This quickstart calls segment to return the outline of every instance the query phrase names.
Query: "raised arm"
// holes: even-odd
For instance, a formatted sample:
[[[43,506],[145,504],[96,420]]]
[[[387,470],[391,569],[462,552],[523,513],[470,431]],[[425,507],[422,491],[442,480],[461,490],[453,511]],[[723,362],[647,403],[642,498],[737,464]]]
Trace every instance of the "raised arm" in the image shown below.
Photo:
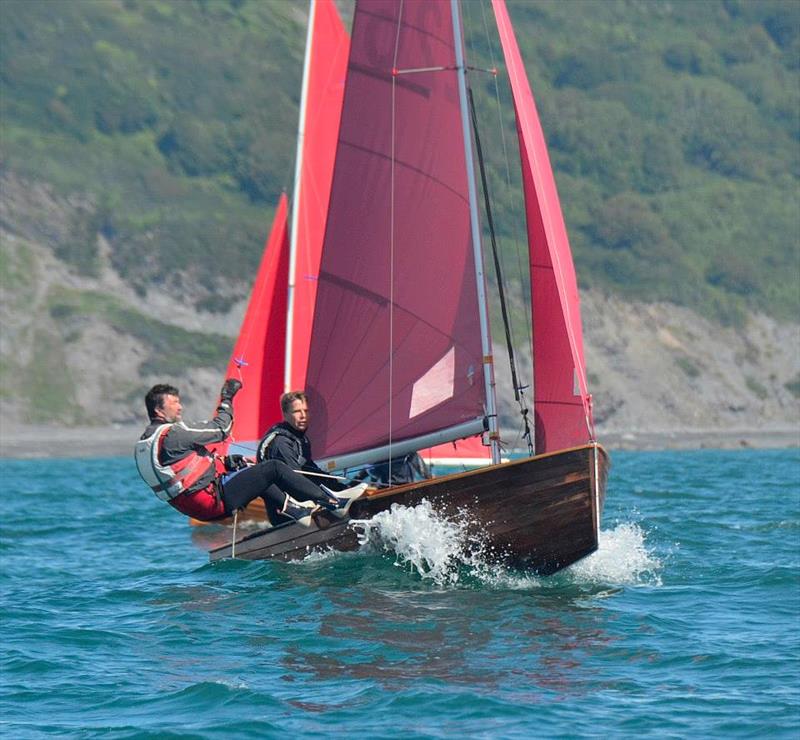
[[[220,401],[213,419],[194,422],[180,421],[173,425],[166,437],[162,451],[162,459],[166,464],[172,459],[177,459],[190,450],[196,450],[200,447],[220,442],[226,439],[231,432],[233,421],[233,398],[241,387],[241,382],[234,379],[228,379],[223,386],[220,396]]]

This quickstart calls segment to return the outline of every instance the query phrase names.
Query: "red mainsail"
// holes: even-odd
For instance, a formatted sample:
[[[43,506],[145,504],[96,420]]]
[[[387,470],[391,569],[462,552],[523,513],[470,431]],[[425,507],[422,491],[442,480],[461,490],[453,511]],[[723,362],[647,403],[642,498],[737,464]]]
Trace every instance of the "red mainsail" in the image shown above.
[[[537,454],[586,443],[595,438],[585,368],[578,288],[569,243],[545,140],[536,108],[504,0],[492,0],[514,100],[523,177],[529,246],[533,328],[535,447]]]
[[[455,65],[453,26],[449,3],[364,0],[356,5],[336,162],[318,288],[306,386],[314,416],[313,440],[316,456],[327,457],[408,439],[483,416],[482,360],[474,267],[471,248],[467,180]]]

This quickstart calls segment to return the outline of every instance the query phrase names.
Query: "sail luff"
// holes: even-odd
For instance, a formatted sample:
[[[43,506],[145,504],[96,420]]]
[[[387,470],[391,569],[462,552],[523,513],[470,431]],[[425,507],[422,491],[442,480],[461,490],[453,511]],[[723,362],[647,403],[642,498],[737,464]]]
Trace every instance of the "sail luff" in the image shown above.
[[[295,291],[297,264],[297,242],[301,197],[303,158],[304,150],[306,113],[315,21],[317,4],[317,0],[309,0],[309,12],[298,123],[291,224],[290,237],[287,295],[286,333],[283,387],[284,392],[291,390]]]
[[[483,369],[489,427],[489,435],[493,463],[500,463],[498,424],[496,408],[496,390],[488,312],[488,306],[480,225],[478,215],[477,191],[472,143],[472,135],[466,89],[466,76],[467,72],[464,57],[460,12],[458,0],[450,0],[453,28],[454,44],[458,82],[458,88],[467,175],[468,192],[469,196],[471,238],[476,279],[483,360]]]

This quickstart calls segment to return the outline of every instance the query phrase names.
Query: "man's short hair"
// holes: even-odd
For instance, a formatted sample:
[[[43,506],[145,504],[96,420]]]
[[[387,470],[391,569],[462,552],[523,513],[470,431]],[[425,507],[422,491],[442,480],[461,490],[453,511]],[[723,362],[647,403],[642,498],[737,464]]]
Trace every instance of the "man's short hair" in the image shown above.
[[[164,399],[167,395],[179,396],[180,393],[177,387],[167,384],[156,384],[147,393],[145,397],[145,403],[148,415],[151,420],[156,419],[156,411],[160,409],[163,405]]]
[[[285,414],[291,412],[293,403],[298,400],[307,403],[307,395],[302,391],[292,391],[282,394],[280,402],[282,413]]]

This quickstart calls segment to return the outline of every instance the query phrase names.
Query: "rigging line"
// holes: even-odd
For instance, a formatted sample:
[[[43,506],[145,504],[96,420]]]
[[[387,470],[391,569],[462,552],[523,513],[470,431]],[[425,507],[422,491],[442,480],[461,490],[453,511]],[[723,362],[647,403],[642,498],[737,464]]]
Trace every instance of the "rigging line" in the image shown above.
[[[498,80],[498,70],[493,40],[489,30],[489,25],[486,15],[486,3],[480,3],[486,45],[488,49],[492,67],[495,104],[497,115],[497,124],[500,134],[505,172],[505,180],[504,201],[512,204],[516,199],[517,192],[512,186],[510,160],[506,135],[506,127],[503,119]],[[530,311],[526,308],[531,305],[530,294],[530,272],[524,269],[525,261],[522,256],[522,244],[527,244],[527,240],[520,239],[520,223],[517,217],[507,218],[511,239],[516,257],[516,275],[518,279],[517,283],[520,287],[521,297],[524,306],[523,317],[525,328],[525,345],[533,359],[531,320]],[[505,271],[509,272],[506,251],[504,248],[501,252],[501,258]],[[515,333],[513,324],[511,329],[512,337]],[[517,346],[517,341],[514,335],[514,347]],[[520,210],[524,213],[524,207]]]
[[[524,396],[521,391],[517,373],[505,292],[505,288],[502,269],[498,252],[494,223],[490,200],[480,136],[478,131],[477,118],[471,86],[468,86],[467,90],[477,156],[483,189],[485,206],[492,247],[493,259],[497,276],[498,290],[506,340],[511,374],[515,398],[520,406],[520,412],[524,422],[529,444],[531,449],[530,432],[527,418],[528,410],[524,403]]]
[[[481,3],[481,9],[485,36],[490,58],[490,62],[495,72],[493,80],[496,108],[505,168],[506,182],[506,199],[511,200],[513,192],[511,178],[510,160],[500,98],[495,50],[486,15],[486,3]],[[530,281],[530,271],[523,269],[524,264],[521,247],[523,241],[520,237],[519,230],[519,222],[517,218],[510,219],[512,235],[511,236],[517,259],[517,275],[523,288],[523,299],[527,307],[532,305],[531,295],[525,295],[524,286],[527,285],[529,289],[528,294],[532,293],[533,287]],[[530,310],[523,310],[526,332],[526,343],[533,363],[532,331]],[[524,242],[527,246],[527,238]]]
[[[489,51],[492,67],[489,71],[482,69],[478,71],[487,71],[493,74],[496,105],[498,113],[498,127],[500,131],[503,151],[505,170],[505,198],[510,201],[512,196],[510,168],[505,135],[505,130],[499,98],[499,90],[497,80],[497,68],[493,46],[489,32],[484,3],[480,3],[486,44]],[[529,276],[523,272],[520,254],[519,224],[517,218],[511,218],[512,238],[517,256],[517,274],[520,284],[525,285],[529,284]],[[523,310],[524,318],[527,331],[526,342],[530,346],[531,337],[529,311]],[[511,334],[512,346],[517,346],[516,335],[513,323],[509,319],[508,330]],[[504,272],[509,273],[505,251],[500,249],[499,253]],[[523,286],[522,295],[524,305],[530,305]],[[494,238],[502,242],[501,237],[495,233]],[[472,39],[469,45],[473,45]]]
[[[523,311],[525,327],[525,345],[528,349],[531,360],[531,376],[533,372],[534,355],[533,350],[533,335],[531,311],[527,307],[532,305],[532,294],[533,288],[530,269],[524,269],[525,261],[522,255],[522,244],[528,245],[527,237],[524,241],[520,238],[520,223],[517,217],[509,219],[512,240],[516,257],[516,272],[521,289],[523,302],[526,307]],[[505,168],[505,196],[507,201],[513,202],[515,193],[512,184],[510,161],[500,98],[497,69],[497,58],[495,54],[493,38],[489,31],[486,8],[486,3],[480,3],[486,45],[489,52],[490,62],[494,71],[493,79],[495,106],[500,134]],[[515,381],[515,388],[522,418],[523,431],[520,435],[526,438],[529,455],[534,455],[534,447],[529,422],[529,407],[523,390],[528,386],[521,386]],[[505,250],[501,256],[504,267],[506,265]],[[509,327],[513,337],[513,327]],[[515,338],[513,346],[517,346]],[[527,294],[524,286],[528,287]]]
[[[529,424],[529,407],[525,397],[525,388],[528,386],[522,386],[520,389],[520,407],[522,418],[522,422],[524,430],[522,434],[525,438],[527,442],[528,452],[531,457],[534,453],[534,441]]]
[[[489,34],[485,11],[485,5],[482,1],[480,4],[484,33],[490,57],[491,70],[480,69],[479,71],[489,72],[493,75],[495,92],[497,89],[497,70],[494,53]],[[499,127],[503,151],[506,174],[506,197],[509,197],[510,189],[508,185],[510,181],[510,175],[502,116],[498,115]],[[509,316],[506,328],[511,335],[511,345],[516,347],[516,340],[514,328]],[[508,273],[505,256],[505,250],[500,249],[499,254],[504,273]],[[477,133],[477,109],[472,100],[474,127]],[[482,176],[484,187],[485,197],[489,195],[486,193],[488,180]],[[503,241],[494,231],[491,238]],[[511,219],[512,224],[516,226],[516,219]],[[474,49],[474,42],[470,39],[470,44]],[[499,272],[496,279],[502,279]],[[478,34],[471,34],[471,38]],[[469,95],[473,95],[472,88]]]
[[[477,126],[477,119],[471,86],[467,90],[480,175],[483,187],[484,201],[492,247],[492,253],[498,284],[498,289],[512,377],[512,382],[514,387],[515,399],[519,401],[519,390],[513,351],[502,270],[499,258],[492,210],[490,201],[481,141]]]
[[[231,558],[235,559],[236,538],[238,521],[238,517],[239,509],[234,510],[234,518],[232,539],[231,546]]]

